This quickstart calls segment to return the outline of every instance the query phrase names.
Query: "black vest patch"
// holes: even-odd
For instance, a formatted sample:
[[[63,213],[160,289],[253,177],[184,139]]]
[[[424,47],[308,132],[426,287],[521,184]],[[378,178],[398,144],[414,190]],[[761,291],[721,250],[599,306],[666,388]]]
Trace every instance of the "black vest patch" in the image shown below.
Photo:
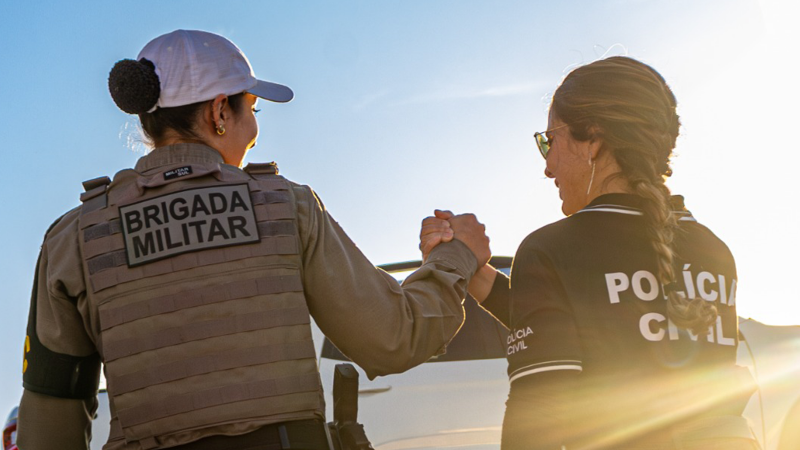
[[[191,165],[172,169],[163,173],[164,179],[166,181],[179,178],[185,176],[193,174]]]

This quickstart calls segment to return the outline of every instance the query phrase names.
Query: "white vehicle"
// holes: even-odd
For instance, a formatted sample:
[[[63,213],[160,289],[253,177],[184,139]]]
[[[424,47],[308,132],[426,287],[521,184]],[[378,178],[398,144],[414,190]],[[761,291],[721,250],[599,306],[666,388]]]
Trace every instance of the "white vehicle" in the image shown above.
[[[434,449],[499,450],[502,422],[508,390],[505,355],[507,331],[472,299],[465,300],[466,320],[458,334],[448,346],[446,353],[404,373],[369,380],[359,367],[359,419],[376,450],[411,450]],[[781,440],[781,432],[800,428],[800,406],[795,406],[795,416],[787,416],[791,408],[800,398],[800,326],[768,326],[753,320],[740,318],[739,364],[750,368],[761,388],[753,396],[745,411],[764,450],[797,450],[796,444]],[[325,391],[328,420],[332,420],[332,393],[334,367],[348,360],[314,327],[314,339],[318,349],[320,373]],[[93,425],[92,450],[101,450],[108,437],[110,417],[107,393],[103,389],[98,396],[99,406]],[[4,450],[15,450],[17,408],[13,408],[4,428],[3,445]],[[419,261],[380,266],[400,279],[420,265]],[[490,263],[507,273],[511,264],[510,257],[494,257]]]
[[[800,326],[770,326],[751,319],[739,318],[740,342],[737,361],[739,365],[749,367],[760,389],[754,394],[745,410],[744,414],[751,422],[764,450],[799,450],[800,444],[796,438],[790,441],[787,435],[793,430],[796,437],[800,428],[800,368]],[[794,405],[793,414],[788,414]]]

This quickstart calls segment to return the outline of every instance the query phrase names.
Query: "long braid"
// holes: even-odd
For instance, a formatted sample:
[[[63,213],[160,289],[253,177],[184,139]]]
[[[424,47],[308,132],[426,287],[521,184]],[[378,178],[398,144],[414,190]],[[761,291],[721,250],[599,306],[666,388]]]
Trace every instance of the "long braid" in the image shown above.
[[[688,329],[698,335],[704,335],[717,316],[717,310],[713,305],[699,298],[687,299],[678,295],[672,287],[676,279],[674,260],[673,241],[678,224],[675,217],[672,213],[669,201],[671,194],[661,177],[652,178],[640,177],[629,172],[627,178],[634,193],[646,200],[643,205],[644,217],[648,233],[652,240],[652,244],[657,256],[658,276],[659,281],[664,287],[667,298],[667,311],[671,321],[680,328]]]
[[[556,116],[568,125],[572,136],[579,141],[586,141],[599,134],[603,140],[604,149],[612,153],[621,169],[619,176],[625,179],[633,193],[645,199],[643,210],[647,231],[657,258],[657,276],[667,295],[667,312],[671,321],[678,327],[691,330],[696,334],[705,334],[717,317],[716,307],[701,299],[687,299],[677,294],[673,288],[676,278],[673,244],[677,223],[670,206],[670,192],[664,180],[671,175],[670,160],[679,132],[680,122],[676,110],[677,102],[672,92],[661,75],[649,66],[627,57],[612,57],[576,69],[568,75],[554,95],[552,107]]]

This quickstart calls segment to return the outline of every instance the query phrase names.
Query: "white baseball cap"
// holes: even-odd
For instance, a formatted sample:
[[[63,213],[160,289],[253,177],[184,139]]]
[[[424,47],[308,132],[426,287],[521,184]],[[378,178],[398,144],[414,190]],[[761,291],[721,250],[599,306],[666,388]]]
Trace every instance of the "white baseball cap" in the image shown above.
[[[247,92],[272,102],[287,102],[293,99],[293,91],[286,86],[257,79],[247,58],[237,46],[227,39],[217,34],[195,30],[177,30],[153,39],[140,52],[137,59],[145,58],[153,63],[159,79],[160,95],[157,103],[149,112],[159,108],[175,107],[210,100],[220,94],[231,95]]]

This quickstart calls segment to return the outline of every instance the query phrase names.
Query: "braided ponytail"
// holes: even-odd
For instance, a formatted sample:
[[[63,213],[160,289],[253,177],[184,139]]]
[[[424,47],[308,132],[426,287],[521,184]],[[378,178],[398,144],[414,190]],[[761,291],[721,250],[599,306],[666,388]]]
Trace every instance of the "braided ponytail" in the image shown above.
[[[667,313],[673,323],[680,328],[691,330],[695,335],[704,335],[717,316],[717,310],[713,305],[699,298],[687,299],[678,295],[672,287],[676,279],[673,248],[672,244],[677,227],[677,221],[670,207],[670,191],[664,183],[664,177],[649,178],[634,166],[623,168],[633,193],[645,199],[642,209],[647,231],[651,238],[653,247],[657,256],[658,271],[657,276],[665,291],[667,298]],[[626,158],[619,158],[626,162]]]
[[[568,125],[573,138],[580,141],[590,140],[593,128],[601,130],[604,150],[611,152],[621,169],[620,176],[626,180],[632,192],[644,199],[643,213],[647,231],[657,258],[657,277],[664,287],[668,302],[667,311],[670,320],[678,327],[690,330],[696,334],[705,334],[717,316],[716,307],[699,298],[687,299],[678,295],[673,288],[676,278],[673,244],[677,223],[670,206],[670,192],[664,182],[671,175],[670,160],[679,132],[680,122],[676,110],[676,99],[662,76],[649,66],[627,57],[612,57],[577,68],[567,76],[553,96],[552,110],[559,119]]]

